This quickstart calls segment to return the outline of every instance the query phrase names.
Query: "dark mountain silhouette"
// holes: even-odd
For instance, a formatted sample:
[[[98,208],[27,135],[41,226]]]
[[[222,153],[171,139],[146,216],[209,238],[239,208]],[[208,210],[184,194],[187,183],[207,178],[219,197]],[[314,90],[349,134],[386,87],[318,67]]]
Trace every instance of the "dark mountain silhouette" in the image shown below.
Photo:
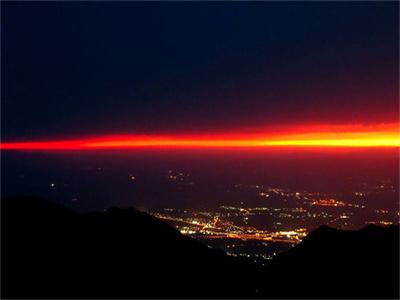
[[[78,214],[66,208],[44,200],[33,198],[2,199],[1,215],[2,229],[2,271],[2,298],[203,298],[251,298],[255,297],[294,298],[314,297],[329,298],[399,298],[398,271],[399,260],[398,256],[399,244],[398,226],[383,228],[371,226],[359,231],[342,231],[323,226],[305,238],[303,242],[289,251],[277,256],[267,268],[262,268],[243,259],[227,256],[223,251],[209,248],[198,241],[184,236],[169,225],[147,214],[131,208],[127,209],[112,208],[104,212]]]
[[[399,298],[399,226],[381,227],[370,225],[358,231],[339,230],[323,226],[306,236],[300,244],[288,251],[282,253],[274,259],[269,267],[268,281],[270,285],[267,291],[261,291],[272,296],[281,297],[283,288],[287,282],[287,287],[284,291],[285,297],[291,298],[295,297],[310,298],[380,298]]]
[[[105,212],[79,215],[61,206],[39,199],[10,199],[2,201],[2,296],[9,298],[77,298],[182,297],[218,297],[227,296],[231,297],[253,295],[255,291],[252,284],[243,274],[257,272],[254,268],[226,255],[222,251],[210,249],[198,241],[184,236],[167,224],[147,214],[131,208],[127,209],[112,208]]]

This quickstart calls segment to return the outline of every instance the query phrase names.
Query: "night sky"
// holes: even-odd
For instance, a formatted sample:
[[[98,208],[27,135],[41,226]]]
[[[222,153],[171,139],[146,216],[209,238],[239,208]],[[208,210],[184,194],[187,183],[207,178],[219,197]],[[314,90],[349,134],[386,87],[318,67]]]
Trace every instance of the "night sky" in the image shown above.
[[[398,122],[398,55],[399,17],[398,2],[270,2],[236,3],[182,2],[169,3],[149,2],[46,2],[42,3],[2,2],[2,139],[16,140],[82,136],[96,134],[143,133],[207,132],[283,124],[327,123],[332,124],[370,124]]]

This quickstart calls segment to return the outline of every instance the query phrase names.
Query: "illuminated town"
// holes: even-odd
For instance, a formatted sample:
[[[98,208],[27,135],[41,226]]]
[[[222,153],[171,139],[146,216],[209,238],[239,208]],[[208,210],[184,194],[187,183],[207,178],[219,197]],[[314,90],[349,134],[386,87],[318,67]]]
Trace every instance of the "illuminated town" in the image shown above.
[[[399,222],[399,212],[382,209],[370,209],[365,205],[356,200],[376,194],[385,193],[396,194],[396,187],[390,182],[385,182],[375,186],[368,186],[345,197],[340,194],[303,191],[295,191],[285,188],[271,187],[260,185],[249,185],[235,184],[233,191],[244,190],[250,195],[256,195],[264,206],[248,206],[245,200],[238,205],[228,204],[220,206],[212,210],[201,210],[170,208],[149,212],[155,216],[171,224],[183,234],[201,240],[210,246],[222,248],[230,255],[237,255],[255,258],[270,259],[279,252],[287,249],[299,243],[309,232],[322,225],[343,229],[358,229],[370,224],[385,226]],[[182,185],[193,185],[188,174],[168,171],[167,179]]]
[[[15,189],[19,191],[24,187],[24,193],[29,194],[39,191],[45,198],[57,200],[61,203],[79,211],[106,210],[112,206],[133,207],[146,212],[168,223],[183,234],[201,241],[210,247],[222,249],[230,255],[258,261],[262,264],[279,253],[289,249],[299,243],[309,233],[322,225],[343,229],[360,229],[371,224],[386,226],[399,223],[398,187],[394,177],[372,177],[367,180],[350,178],[339,179],[343,188],[339,188],[326,179],[322,181],[328,188],[323,189],[318,184],[318,175],[313,176],[309,187],[286,179],[278,184],[266,176],[247,179],[252,170],[246,172],[242,183],[238,176],[229,177],[229,167],[216,176],[217,169],[204,167],[194,168],[166,168],[137,170],[130,165],[116,167],[102,163],[84,164],[67,171],[68,176],[60,176],[56,170],[49,170],[38,176],[38,169],[20,169],[18,159],[14,174]]]

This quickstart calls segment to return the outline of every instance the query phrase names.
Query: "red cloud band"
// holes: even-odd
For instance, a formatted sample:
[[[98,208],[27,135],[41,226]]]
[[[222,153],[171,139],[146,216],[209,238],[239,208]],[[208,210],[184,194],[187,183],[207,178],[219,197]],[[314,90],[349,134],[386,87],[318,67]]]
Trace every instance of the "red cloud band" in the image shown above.
[[[391,124],[366,125],[304,125],[290,128],[276,127],[272,130],[253,129],[253,133],[243,130],[241,134],[232,132],[209,134],[200,134],[148,135],[122,135],[104,136],[81,139],[46,141],[6,142],[0,144],[1,150],[79,150],[102,149],[145,148],[258,148],[295,147],[324,147],[400,147],[398,124]]]

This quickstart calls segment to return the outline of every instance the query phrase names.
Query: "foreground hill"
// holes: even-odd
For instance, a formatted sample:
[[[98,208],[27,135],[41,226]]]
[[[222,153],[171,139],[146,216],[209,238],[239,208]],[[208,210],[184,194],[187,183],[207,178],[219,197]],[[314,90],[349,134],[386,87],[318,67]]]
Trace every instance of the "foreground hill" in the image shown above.
[[[77,214],[64,207],[40,199],[28,198],[2,199],[2,241],[2,298],[146,298],[193,297],[216,298],[271,297],[286,298],[313,297],[330,298],[335,297],[398,298],[398,256],[399,244],[398,227],[380,228],[371,226],[359,231],[339,231],[324,226],[311,234],[300,244],[289,251],[278,256],[268,268],[262,268],[243,260],[225,255],[222,251],[210,248],[195,240],[184,236],[165,223],[147,214],[131,208],[123,209],[113,208],[101,213]]]
[[[306,236],[300,244],[286,252],[282,253],[273,261],[269,268],[269,278],[270,288],[263,292],[279,298],[282,293],[282,289],[287,283],[287,287],[284,291],[285,297],[291,298],[300,296],[304,298],[384,298],[399,298],[399,226],[393,226],[384,228],[371,225],[358,231],[339,230],[324,226]]]
[[[217,250],[211,249],[199,242],[184,236],[167,224],[147,214],[131,208],[127,209],[112,208],[105,212],[80,215],[56,204],[38,199],[10,199],[2,202],[2,292],[4,297],[23,298],[29,297],[42,298],[78,298],[183,297],[197,296],[202,297],[242,296],[253,295],[255,289],[247,280],[239,279],[240,273],[254,272],[249,267]]]

